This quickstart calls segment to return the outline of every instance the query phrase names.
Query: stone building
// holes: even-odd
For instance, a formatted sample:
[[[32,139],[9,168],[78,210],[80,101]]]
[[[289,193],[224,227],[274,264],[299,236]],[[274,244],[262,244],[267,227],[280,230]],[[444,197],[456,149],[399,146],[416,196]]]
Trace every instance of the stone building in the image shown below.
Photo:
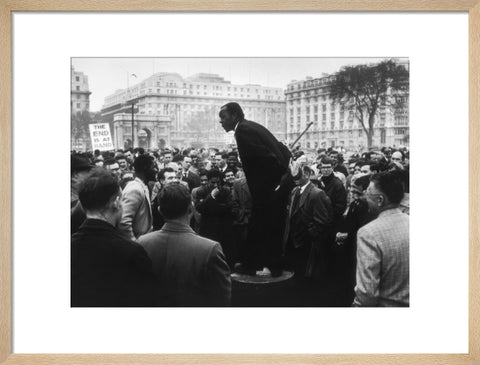
[[[366,150],[367,144],[367,137],[360,123],[354,116],[354,112],[339,103],[334,103],[329,94],[328,86],[334,74],[324,74],[319,78],[308,77],[299,81],[295,80],[288,84],[285,94],[286,98],[287,142],[291,144],[303,132],[309,123],[313,123],[299,142],[303,149],[317,150],[319,148],[337,147],[352,151]],[[409,126],[408,95],[403,97],[404,106],[400,109],[384,106],[379,108],[374,127],[373,146],[379,148],[386,146],[408,146]]]
[[[201,73],[185,78],[176,73],[168,73],[160,72],[153,75],[137,84],[126,89],[118,90],[114,93],[106,97],[102,110],[102,117],[105,122],[113,122],[117,113],[130,113],[132,102],[135,106],[134,114],[139,118],[138,130],[144,128],[141,121],[146,117],[151,118],[169,119],[171,136],[166,145],[179,146],[177,147],[195,144],[207,147],[222,147],[233,142],[233,135],[225,133],[219,123],[218,113],[221,106],[231,101],[236,101],[241,105],[245,113],[246,118],[264,125],[280,140],[285,140],[286,134],[284,91],[280,88],[275,88],[258,85],[235,85],[216,74]],[[121,133],[115,126],[115,133]],[[126,122],[120,125],[128,126]]]

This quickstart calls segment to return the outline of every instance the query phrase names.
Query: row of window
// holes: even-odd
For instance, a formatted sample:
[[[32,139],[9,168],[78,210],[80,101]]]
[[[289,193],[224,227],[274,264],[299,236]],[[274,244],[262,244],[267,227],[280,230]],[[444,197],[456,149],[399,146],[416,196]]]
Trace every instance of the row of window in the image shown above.
[[[226,87],[227,91],[241,92],[245,92],[249,93],[251,88],[245,87],[233,87],[229,86]],[[279,90],[263,89],[263,94],[272,94],[279,95]],[[180,86],[175,82],[167,82],[166,85],[167,87],[176,88]],[[195,84],[189,84],[183,83],[183,89],[193,89]],[[212,90],[218,90],[222,91],[224,87],[217,85],[211,85]],[[196,86],[196,90],[200,90],[202,85],[198,84]],[[161,86],[161,82],[157,82],[155,86],[159,87]],[[204,90],[207,90],[208,86],[204,84],[203,87]],[[259,94],[259,89],[255,89],[255,93]],[[141,83],[142,87],[145,87],[145,83]],[[253,93],[253,88],[252,91]]]
[[[332,75],[331,77],[327,77],[320,79],[311,80],[305,81],[301,83],[287,86],[287,90],[291,91],[296,89],[299,90],[303,88],[309,88],[313,87],[326,86],[330,81],[333,77]]]

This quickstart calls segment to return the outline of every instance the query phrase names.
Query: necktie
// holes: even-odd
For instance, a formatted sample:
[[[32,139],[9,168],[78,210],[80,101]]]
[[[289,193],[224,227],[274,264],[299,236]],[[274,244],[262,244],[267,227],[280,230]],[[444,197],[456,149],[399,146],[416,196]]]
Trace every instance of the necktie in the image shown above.
[[[298,207],[300,199],[301,193],[301,189],[299,188],[298,187],[294,197],[292,204],[292,213],[296,211]]]

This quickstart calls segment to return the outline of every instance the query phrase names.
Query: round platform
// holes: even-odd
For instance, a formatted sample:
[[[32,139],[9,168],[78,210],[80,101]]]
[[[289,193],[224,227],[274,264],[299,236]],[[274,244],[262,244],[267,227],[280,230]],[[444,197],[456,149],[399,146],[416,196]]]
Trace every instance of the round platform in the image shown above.
[[[249,275],[236,273],[232,273],[231,276],[232,281],[238,282],[244,284],[270,284],[283,282],[288,280],[293,277],[294,273],[291,271],[283,271],[281,275],[277,277],[272,277],[267,268],[262,271],[257,271],[257,275],[253,276],[254,275]]]

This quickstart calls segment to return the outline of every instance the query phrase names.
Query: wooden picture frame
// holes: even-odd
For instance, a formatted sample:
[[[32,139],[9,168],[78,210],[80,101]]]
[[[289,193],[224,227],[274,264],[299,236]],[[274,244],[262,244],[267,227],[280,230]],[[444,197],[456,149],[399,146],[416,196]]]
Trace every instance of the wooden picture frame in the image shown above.
[[[274,2],[254,0],[234,0],[226,2],[215,0],[196,1],[180,0],[151,1],[101,0],[86,2],[71,0],[3,0],[0,5],[0,211],[0,362],[7,364],[101,364],[162,363],[183,364],[187,363],[218,364],[222,363],[233,364],[316,364],[320,363],[369,364],[480,364],[480,279],[477,271],[480,267],[480,254],[478,248],[480,229],[479,221],[480,153],[480,108],[480,0],[439,0],[435,1],[399,0],[349,0],[308,0],[301,2],[279,0]],[[279,354],[106,354],[12,354],[12,163],[12,15],[16,12],[52,12],[75,11],[90,12],[183,11],[188,12],[211,11],[282,11],[286,12],[309,11],[321,12],[342,11],[358,11],[467,12],[469,16],[469,238],[469,339],[468,354],[317,354],[309,355]]]

